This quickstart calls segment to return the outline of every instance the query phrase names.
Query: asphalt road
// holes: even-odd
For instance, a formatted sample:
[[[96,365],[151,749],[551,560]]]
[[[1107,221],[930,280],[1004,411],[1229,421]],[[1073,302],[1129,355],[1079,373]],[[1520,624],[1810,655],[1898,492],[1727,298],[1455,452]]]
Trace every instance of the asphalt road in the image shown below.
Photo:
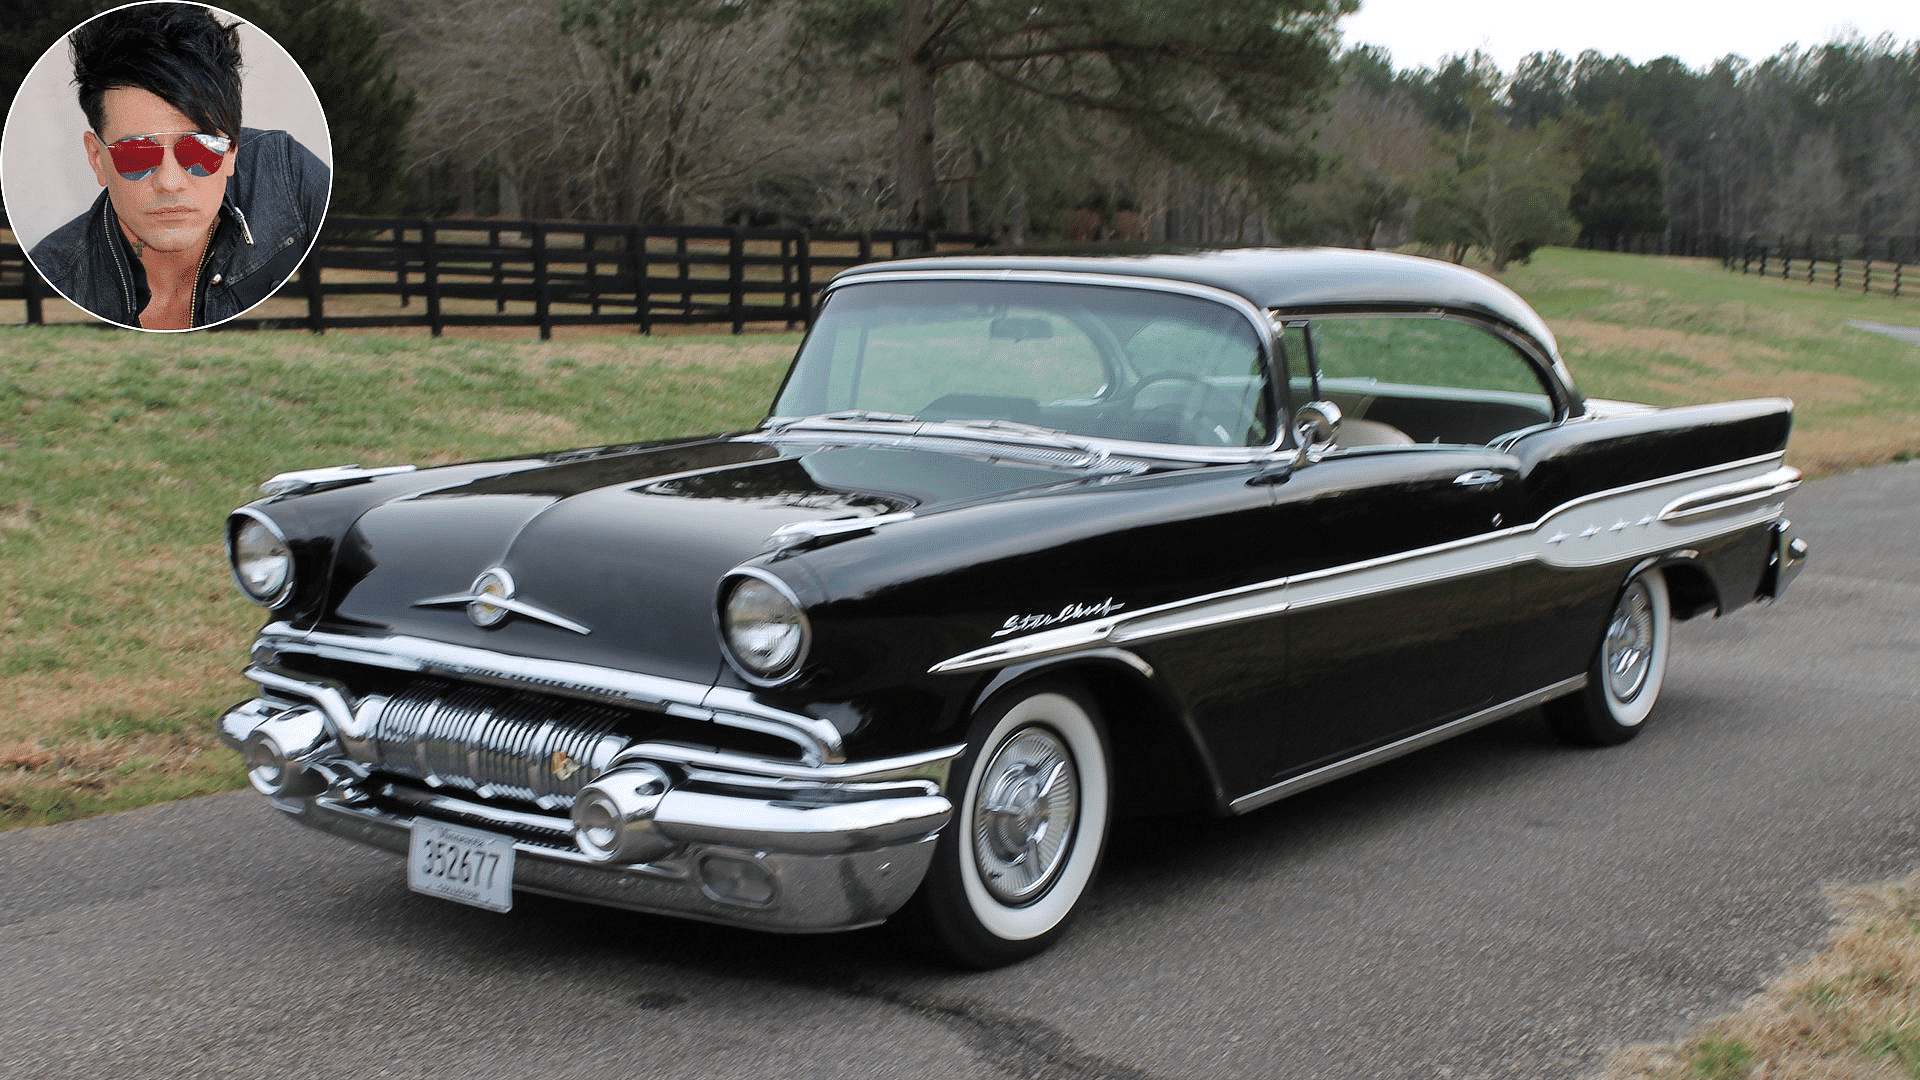
[[[1815,558],[1783,603],[1683,627],[1663,704],[1643,738],[1618,749],[1577,752],[1554,744],[1531,714],[1235,821],[1165,823],[1124,833],[1077,931],[1051,953],[999,973],[957,975],[920,966],[883,931],[817,938],[772,937],[528,898],[502,917],[408,893],[399,860],[287,824],[249,792],[215,797],[0,837],[0,1078],[678,1077],[1365,1078],[1579,1077],[1617,1045],[1675,1034],[1740,1002],[1791,959],[1819,945],[1828,923],[1824,885],[1879,880],[1920,866],[1920,641],[1920,463],[1809,484],[1792,507]]]

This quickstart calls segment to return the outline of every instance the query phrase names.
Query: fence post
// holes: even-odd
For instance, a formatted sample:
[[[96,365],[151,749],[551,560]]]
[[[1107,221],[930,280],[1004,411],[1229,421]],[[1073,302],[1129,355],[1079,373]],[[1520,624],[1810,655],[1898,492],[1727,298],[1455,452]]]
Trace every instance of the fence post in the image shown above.
[[[583,229],[581,235],[585,280],[589,296],[590,314],[596,317],[600,315],[602,306],[598,271],[597,248],[597,234],[589,229]]]
[[[733,334],[738,335],[744,332],[745,313],[744,308],[744,238],[741,229],[736,226],[731,229],[729,249],[730,309]]]
[[[319,260],[321,256],[322,247],[316,243],[300,266],[300,274],[307,301],[308,315],[308,328],[311,333],[319,335],[324,333],[325,325],[324,305]]]
[[[22,248],[22,281],[27,325],[44,325],[43,295],[41,291],[42,281],[35,266]]]
[[[493,253],[492,267],[496,304],[496,314],[503,313],[505,308],[504,283],[504,264],[501,245],[502,229],[496,225],[489,229],[489,245]]]
[[[544,223],[534,222],[533,227],[533,254],[535,285],[536,315],[539,325],[541,341],[550,340],[552,333],[547,252],[547,230]]]
[[[678,279],[681,286],[681,297],[682,313],[690,318],[693,313],[693,306],[687,236],[683,233],[676,237],[676,250]]]
[[[797,293],[794,262],[796,236],[781,236],[780,242],[780,255],[782,294],[782,308],[788,317],[786,321],[786,329],[791,330],[797,320],[792,317],[797,307]]]
[[[640,225],[629,225],[628,240],[632,268],[636,319],[638,323],[638,333],[649,336],[651,332],[651,320],[646,241],[646,234]]]
[[[803,325],[810,330],[813,324],[814,308],[812,281],[812,260],[810,230],[802,228],[796,240],[798,299]]]
[[[443,330],[438,274],[438,256],[434,222],[425,219],[422,224],[422,251],[428,323],[433,337],[441,337]]]
[[[407,256],[404,238],[405,225],[396,225],[393,230],[394,238],[394,248],[397,259],[396,275],[400,306],[404,308],[410,305],[410,295]]]

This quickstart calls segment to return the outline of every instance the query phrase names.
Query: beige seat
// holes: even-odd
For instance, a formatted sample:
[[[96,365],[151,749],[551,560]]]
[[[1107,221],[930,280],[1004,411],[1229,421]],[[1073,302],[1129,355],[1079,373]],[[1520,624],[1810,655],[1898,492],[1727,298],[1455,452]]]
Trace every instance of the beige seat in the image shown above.
[[[1413,445],[1415,441],[1402,431],[1388,424],[1356,418],[1342,420],[1334,439],[1334,448],[1343,449],[1368,446],[1390,446]]]

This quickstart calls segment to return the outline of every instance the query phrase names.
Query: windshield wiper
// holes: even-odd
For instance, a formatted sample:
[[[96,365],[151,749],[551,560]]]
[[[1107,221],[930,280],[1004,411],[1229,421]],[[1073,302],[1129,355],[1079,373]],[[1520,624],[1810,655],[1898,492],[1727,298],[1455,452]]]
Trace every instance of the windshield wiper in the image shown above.
[[[869,410],[843,410],[835,412],[779,419],[767,426],[766,430],[776,433],[816,425],[835,425],[844,423],[861,424],[865,423],[886,424],[919,423],[919,418],[911,415]]]
[[[1093,464],[1110,457],[1108,449],[1094,442],[1073,437],[1055,428],[1015,420],[982,418],[928,421],[930,427],[956,427],[974,431],[1005,433],[1020,437],[1020,441],[1040,442],[1050,446],[1065,448],[1087,454],[1092,460],[1087,464]]]
[[[898,423],[907,423],[918,422],[920,418],[910,414],[902,414],[869,410],[845,410],[806,418],[840,421]]]

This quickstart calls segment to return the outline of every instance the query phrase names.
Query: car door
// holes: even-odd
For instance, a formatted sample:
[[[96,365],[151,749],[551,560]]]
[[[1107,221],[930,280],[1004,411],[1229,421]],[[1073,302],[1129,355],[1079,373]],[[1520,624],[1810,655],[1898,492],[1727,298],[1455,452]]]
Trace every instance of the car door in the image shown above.
[[[1288,553],[1285,617],[1288,665],[1281,738],[1273,779],[1308,771],[1494,706],[1503,688],[1512,639],[1514,569],[1507,537],[1524,508],[1520,461],[1504,448],[1518,432],[1547,426],[1558,408],[1548,382],[1529,359],[1507,340],[1474,320],[1393,314],[1319,317],[1292,322],[1286,330],[1289,362],[1308,371],[1292,388],[1296,398],[1332,402],[1344,415],[1331,447],[1309,460],[1274,490],[1274,538]]]

